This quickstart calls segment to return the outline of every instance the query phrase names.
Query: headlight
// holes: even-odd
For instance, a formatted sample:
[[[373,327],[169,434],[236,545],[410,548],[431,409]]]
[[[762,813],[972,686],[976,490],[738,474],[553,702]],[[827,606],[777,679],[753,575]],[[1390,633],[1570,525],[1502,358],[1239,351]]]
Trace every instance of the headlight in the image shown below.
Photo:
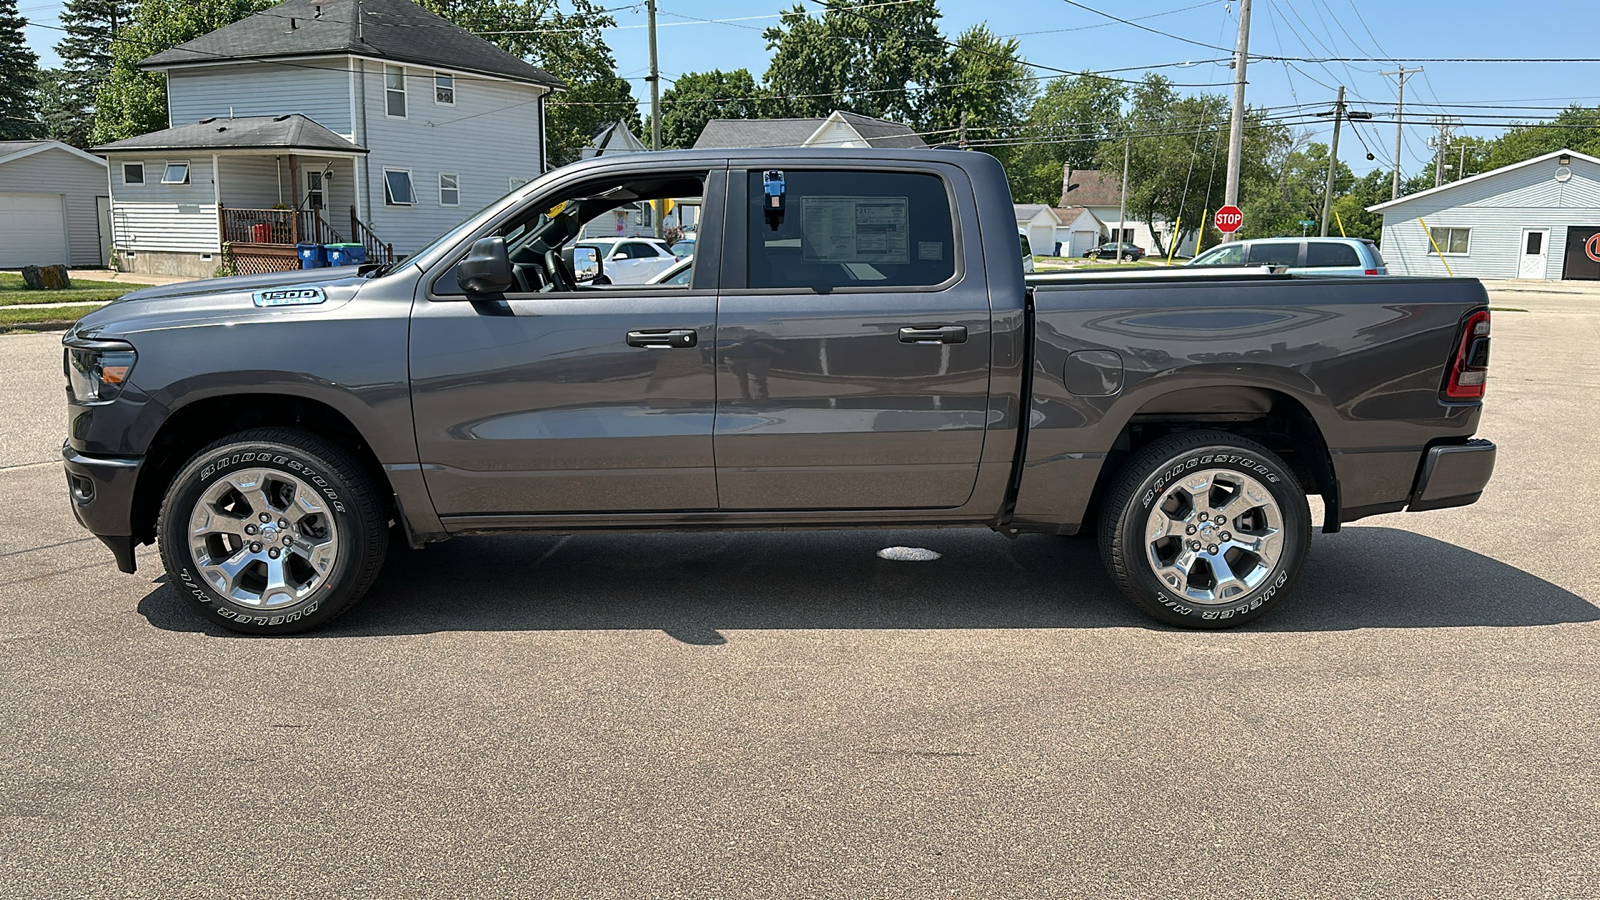
[[[126,344],[102,341],[84,346],[67,346],[64,352],[64,367],[73,399],[81,403],[113,400],[129,378],[137,357],[135,350]]]

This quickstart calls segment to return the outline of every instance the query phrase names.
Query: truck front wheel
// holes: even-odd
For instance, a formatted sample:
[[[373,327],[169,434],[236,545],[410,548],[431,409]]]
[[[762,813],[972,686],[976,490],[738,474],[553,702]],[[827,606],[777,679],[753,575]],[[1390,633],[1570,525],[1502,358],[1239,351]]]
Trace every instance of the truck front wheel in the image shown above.
[[[371,585],[383,563],[387,547],[385,519],[370,477],[350,454],[324,438],[293,428],[263,428],[233,434],[199,451],[167,486],[158,527],[159,550],[171,582],[206,619],[231,630],[255,634],[290,634],[324,625],[351,607]]]
[[[1308,555],[1311,533],[1310,514],[1304,493],[1290,469],[1267,448],[1237,436],[1215,431],[1176,434],[1155,442],[1136,455],[1121,472],[1100,521],[1099,539],[1102,556],[1114,582],[1136,606],[1162,621],[1191,628],[1228,628],[1256,619],[1283,600],[1298,576]]]

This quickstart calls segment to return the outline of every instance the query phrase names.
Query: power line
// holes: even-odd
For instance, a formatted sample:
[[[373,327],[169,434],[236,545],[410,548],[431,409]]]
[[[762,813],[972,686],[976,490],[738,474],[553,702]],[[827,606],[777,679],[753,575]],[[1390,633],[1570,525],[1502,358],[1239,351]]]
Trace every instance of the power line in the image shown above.
[[[1011,33],[996,36],[1001,37],[1017,37],[1075,32],[1108,27],[1116,22],[1105,22],[1097,24],[1064,28]],[[1175,14],[1205,7],[1211,7],[1215,5],[1215,0],[1204,0],[1204,2],[1162,12],[1133,17],[1130,21],[1136,22]]]
[[[1134,19],[1125,19],[1072,0],[1061,0],[1066,4],[1120,23],[1154,34],[1174,40],[1208,49],[1224,52],[1231,52],[1229,48],[1205,43],[1140,24]]]

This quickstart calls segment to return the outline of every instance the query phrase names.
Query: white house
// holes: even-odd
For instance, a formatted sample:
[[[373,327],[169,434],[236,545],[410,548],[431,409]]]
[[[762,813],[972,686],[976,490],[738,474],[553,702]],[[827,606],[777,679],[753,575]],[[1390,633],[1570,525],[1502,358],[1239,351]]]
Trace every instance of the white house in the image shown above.
[[[118,266],[134,271],[207,276],[219,262],[226,243],[239,272],[297,267],[295,242],[359,242],[371,257],[406,256],[486,204],[545,170],[544,105],[549,93],[566,88],[559,79],[407,0],[288,0],[140,62],[141,68],[166,73],[170,128],[93,149],[111,164],[111,207]]]
[[[621,120],[605,124],[596,135],[590,145],[581,149],[580,154],[582,159],[589,159],[604,155],[616,155],[630,153],[646,152],[650,149],[643,141],[633,134],[627,123]]]
[[[1381,248],[1391,275],[1452,275],[1494,279],[1600,279],[1600,159],[1569,150],[1560,150],[1368,208],[1383,215]]]
[[[772,147],[921,148],[928,146],[909,126],[871,117],[836,110],[825,118],[742,119],[712,119],[705,126],[695,144],[695,149],[756,148]]]
[[[1119,176],[1099,170],[1077,169],[1067,166],[1063,170],[1062,193],[1058,209],[1086,208],[1102,226],[1102,241],[1114,241],[1121,238],[1154,254],[1157,245],[1150,225],[1128,213],[1125,220],[1122,209],[1122,182]],[[1198,231],[1185,230],[1179,239],[1175,255],[1192,256]],[[1172,224],[1163,217],[1155,217],[1155,230],[1161,234],[1163,248],[1171,243]],[[1079,249],[1075,238],[1072,243],[1073,256],[1080,256],[1086,247]],[[1063,241],[1065,253],[1067,242]]]
[[[104,266],[110,249],[106,165],[103,160],[58,141],[36,140],[28,141],[0,141],[0,269],[34,265]]]
[[[585,223],[580,236],[584,238],[625,237],[654,237],[655,229],[652,218],[655,213],[651,205],[642,202],[629,204]],[[650,152],[648,147],[634,135],[626,122],[620,120],[603,125],[590,145],[581,149],[581,158],[590,159],[601,156],[615,156],[624,154]],[[701,206],[700,198],[684,198],[661,204],[666,208],[662,218],[663,234],[686,234],[696,230]]]

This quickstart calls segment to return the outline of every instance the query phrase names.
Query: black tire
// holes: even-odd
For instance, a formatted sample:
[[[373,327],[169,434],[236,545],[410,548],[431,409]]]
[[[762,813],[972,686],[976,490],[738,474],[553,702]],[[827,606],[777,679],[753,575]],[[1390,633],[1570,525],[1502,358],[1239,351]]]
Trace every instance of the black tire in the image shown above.
[[[1306,562],[1311,538],[1311,517],[1305,495],[1291,469],[1267,448],[1247,439],[1221,432],[1192,432],[1169,436],[1146,447],[1125,465],[1101,512],[1098,536],[1102,557],[1114,583],[1139,609],[1164,622],[1190,628],[1213,629],[1238,626],[1266,614],[1288,595]],[[1226,517],[1210,531],[1146,540],[1155,528],[1152,511],[1164,498],[1181,511],[1189,498],[1175,490],[1190,476],[1219,471],[1207,496],[1229,498],[1228,486],[1246,484],[1241,475],[1269,493],[1272,503],[1256,505],[1244,513],[1246,530],[1263,533],[1274,504],[1278,517],[1276,558],[1230,548],[1229,542],[1200,543],[1201,555],[1191,574],[1168,569],[1169,577],[1182,578],[1181,589],[1158,578],[1152,558],[1181,552],[1192,539],[1231,538]],[[1209,561],[1216,557],[1227,571],[1248,565],[1253,583],[1240,593],[1229,593]],[[1188,521],[1207,514],[1193,511],[1206,507],[1191,506]],[[1186,592],[1218,594],[1202,600]],[[1241,532],[1239,538],[1250,539],[1254,535]],[[1240,527],[1236,514],[1232,526]]]
[[[314,434],[290,428],[260,428],[237,433],[217,441],[196,453],[167,487],[158,522],[158,546],[170,581],[207,620],[233,631],[261,636],[300,633],[326,624],[351,608],[369,589],[383,565],[388,546],[387,508],[368,473],[350,454],[331,441]],[[286,478],[268,483],[280,489],[292,480],[313,492],[337,539],[337,551],[325,574],[296,563],[307,576],[304,597],[269,609],[240,602],[201,578],[196,551],[188,545],[190,519],[207,491],[216,487],[219,478],[248,469],[281,472]],[[281,551],[285,570],[291,556],[287,549]],[[253,519],[238,519],[256,529]],[[285,530],[285,544],[294,538]]]

